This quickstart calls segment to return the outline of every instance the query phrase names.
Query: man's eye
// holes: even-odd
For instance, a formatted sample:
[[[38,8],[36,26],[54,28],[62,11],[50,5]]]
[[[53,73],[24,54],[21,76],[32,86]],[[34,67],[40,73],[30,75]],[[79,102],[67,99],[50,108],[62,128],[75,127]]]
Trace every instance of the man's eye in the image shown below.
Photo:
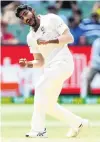
[[[28,15],[27,14],[27,12],[24,12],[24,16]]]
[[[22,19],[23,21],[23,17],[19,17]]]

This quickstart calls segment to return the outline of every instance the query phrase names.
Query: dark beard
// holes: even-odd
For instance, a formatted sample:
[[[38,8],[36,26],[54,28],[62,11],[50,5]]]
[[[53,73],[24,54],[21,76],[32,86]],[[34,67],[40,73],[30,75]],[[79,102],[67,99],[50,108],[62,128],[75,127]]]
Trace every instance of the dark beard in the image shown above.
[[[36,17],[34,15],[34,25],[33,23],[32,28],[33,26],[35,33],[39,27]]]
[[[34,21],[34,24],[30,26],[35,27],[37,25],[37,21],[35,16],[33,17]]]

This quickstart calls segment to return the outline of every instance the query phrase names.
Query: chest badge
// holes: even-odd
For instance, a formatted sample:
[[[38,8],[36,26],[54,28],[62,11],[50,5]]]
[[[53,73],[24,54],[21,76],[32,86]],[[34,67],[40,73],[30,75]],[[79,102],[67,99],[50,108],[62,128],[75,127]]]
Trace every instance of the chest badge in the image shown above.
[[[44,27],[41,27],[41,30],[44,35],[45,31]]]

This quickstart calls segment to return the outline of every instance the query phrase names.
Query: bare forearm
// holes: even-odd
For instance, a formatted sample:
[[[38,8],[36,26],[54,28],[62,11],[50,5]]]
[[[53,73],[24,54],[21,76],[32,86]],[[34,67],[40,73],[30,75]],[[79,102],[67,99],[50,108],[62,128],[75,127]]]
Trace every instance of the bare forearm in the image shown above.
[[[74,39],[72,35],[70,34],[66,35],[62,35],[57,38],[58,39],[50,40],[49,43],[60,44],[58,43],[68,44],[74,42]]]
[[[73,36],[71,36],[73,35],[69,33],[68,35],[66,34],[67,35],[62,35],[58,37],[59,43],[63,43],[68,44],[73,42],[74,40]]]

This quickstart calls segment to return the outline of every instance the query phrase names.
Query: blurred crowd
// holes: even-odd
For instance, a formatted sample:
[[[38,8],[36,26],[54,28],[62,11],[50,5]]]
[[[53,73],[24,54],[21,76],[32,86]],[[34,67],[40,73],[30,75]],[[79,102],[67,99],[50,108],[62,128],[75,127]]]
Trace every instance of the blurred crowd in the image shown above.
[[[53,13],[59,15],[69,27],[71,32],[74,37],[74,43],[71,44],[74,45],[85,45],[92,44],[95,39],[99,37],[100,37],[100,1],[83,1],[85,0],[77,1],[55,1],[57,0],[49,1],[51,0],[45,1],[35,1],[22,0],[18,1],[1,1],[1,13],[0,17],[1,25],[1,43],[4,44],[26,44],[26,39],[29,28],[28,26],[23,24],[15,15],[15,10],[18,5],[23,4],[27,4],[34,8],[35,9],[37,14],[42,14]]]

